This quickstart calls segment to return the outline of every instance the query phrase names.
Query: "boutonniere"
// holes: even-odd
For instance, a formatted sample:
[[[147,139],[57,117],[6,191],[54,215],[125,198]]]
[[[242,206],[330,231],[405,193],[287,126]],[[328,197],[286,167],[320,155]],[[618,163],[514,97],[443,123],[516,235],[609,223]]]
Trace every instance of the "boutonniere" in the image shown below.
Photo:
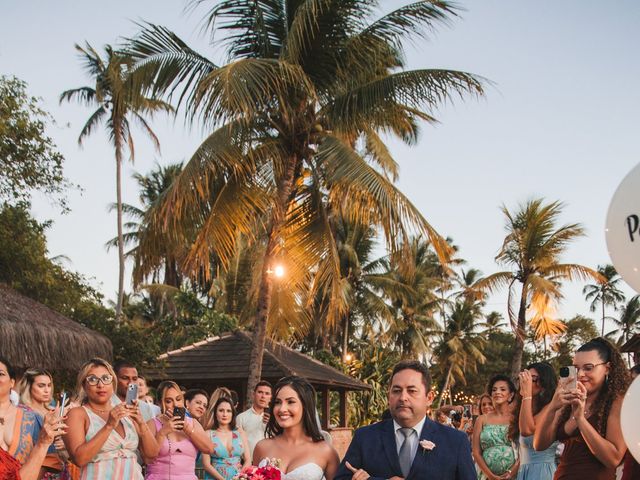
[[[423,451],[429,451],[433,450],[436,446],[436,444],[431,441],[425,439],[420,441],[419,444]]]

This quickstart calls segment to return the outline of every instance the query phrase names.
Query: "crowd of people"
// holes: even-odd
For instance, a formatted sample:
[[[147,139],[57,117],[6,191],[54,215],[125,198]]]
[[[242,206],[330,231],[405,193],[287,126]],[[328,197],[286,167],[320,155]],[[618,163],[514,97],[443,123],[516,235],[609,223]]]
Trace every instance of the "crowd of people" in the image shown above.
[[[357,430],[342,462],[318,419],[314,389],[303,377],[284,377],[274,386],[263,380],[254,388],[251,408],[238,414],[238,394],[222,386],[209,395],[204,389],[183,390],[175,381],[163,381],[155,389],[155,402],[145,382],[133,364],[121,360],[112,365],[100,358],[91,359],[78,371],[76,392],[69,403],[56,402],[52,374],[42,369],[27,369],[17,383],[16,372],[8,361],[0,356],[0,480],[18,478],[23,480],[120,479],[231,480],[247,466],[277,463],[285,480],[361,480],[381,478],[392,480],[430,478],[474,480],[522,480],[581,479],[607,480],[640,478],[639,466],[627,452],[620,425],[621,403],[631,377],[617,349],[608,340],[599,337],[578,348],[573,361],[575,376],[559,379],[551,366],[544,362],[529,364],[516,380],[504,375],[494,375],[474,409],[448,412],[431,408],[434,396],[428,369],[418,361],[404,361],[395,366],[388,389],[388,410],[383,420]]]

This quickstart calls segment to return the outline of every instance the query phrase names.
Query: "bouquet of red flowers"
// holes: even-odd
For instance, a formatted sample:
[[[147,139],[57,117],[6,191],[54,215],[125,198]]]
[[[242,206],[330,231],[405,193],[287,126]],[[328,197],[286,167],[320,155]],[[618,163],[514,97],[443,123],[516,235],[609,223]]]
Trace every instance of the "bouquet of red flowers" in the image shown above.
[[[232,480],[282,480],[282,473],[279,467],[280,461],[277,459],[267,459],[262,461],[258,467],[254,466],[250,466],[243,468],[241,472],[234,476]]]

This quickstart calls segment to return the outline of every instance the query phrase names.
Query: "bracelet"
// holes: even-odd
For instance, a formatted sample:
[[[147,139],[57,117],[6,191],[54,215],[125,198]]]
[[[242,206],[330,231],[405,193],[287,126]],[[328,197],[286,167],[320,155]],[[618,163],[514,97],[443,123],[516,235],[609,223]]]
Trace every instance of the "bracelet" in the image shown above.
[[[523,402],[525,400],[532,400],[532,396],[526,396],[528,397],[524,397],[522,398]]]

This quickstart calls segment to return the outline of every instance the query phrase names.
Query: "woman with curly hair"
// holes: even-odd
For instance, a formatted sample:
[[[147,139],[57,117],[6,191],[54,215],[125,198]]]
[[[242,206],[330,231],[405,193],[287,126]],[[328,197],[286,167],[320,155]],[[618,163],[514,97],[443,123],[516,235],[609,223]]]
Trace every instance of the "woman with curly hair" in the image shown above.
[[[557,377],[551,365],[545,361],[528,365],[519,375],[521,401],[520,410],[518,417],[520,434],[519,440],[520,450],[520,466],[518,473],[517,480],[552,480],[556,470],[555,457],[557,442],[553,442],[546,450],[539,452],[533,449],[533,437],[540,414],[544,407],[549,404],[557,388]]]
[[[574,390],[565,388],[567,381],[561,381],[551,401],[539,416],[534,437],[534,446],[536,450],[545,450],[557,439],[565,445],[554,480],[586,479],[597,480],[614,480],[616,476],[616,468],[621,462],[627,449],[622,434],[620,422],[620,415],[623,396],[629,383],[629,374],[620,353],[608,340],[599,337],[592,340],[579,348],[574,357],[573,363],[577,371],[577,386]]]
[[[494,411],[478,417],[474,429],[472,440],[472,450],[479,472],[478,478],[482,480],[503,480],[515,478],[518,469],[517,450],[515,443],[517,436],[517,425],[514,418],[512,404],[516,397],[516,389],[514,384],[508,376],[499,374],[491,377],[486,391],[491,395]]]

